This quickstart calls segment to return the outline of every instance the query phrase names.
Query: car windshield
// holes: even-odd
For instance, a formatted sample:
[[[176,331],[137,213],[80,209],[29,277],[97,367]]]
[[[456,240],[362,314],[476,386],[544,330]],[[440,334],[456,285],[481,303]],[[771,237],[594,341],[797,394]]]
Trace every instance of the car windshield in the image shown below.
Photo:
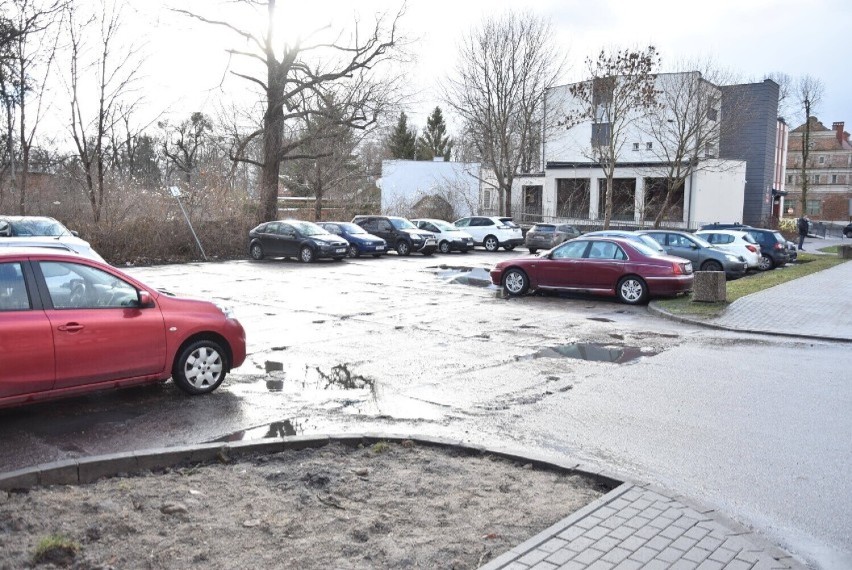
[[[539,232],[544,233],[552,233],[556,230],[555,226],[546,224],[538,224],[533,227],[531,231]]]
[[[773,232],[773,235],[778,242],[780,243],[784,243],[786,242],[786,238],[782,237],[784,236],[778,232]]]
[[[348,234],[366,234],[367,232],[362,228],[356,224],[352,223],[337,223],[336,225],[344,232]]]
[[[661,252],[659,249],[650,247],[649,245],[646,245],[645,240],[640,239],[648,236],[636,236],[640,238],[639,240],[630,240],[633,247],[635,249],[640,253],[646,256],[657,256],[661,254]],[[650,237],[646,239],[650,239],[653,241]]]
[[[17,236],[58,236],[71,235],[69,231],[60,223],[55,220],[43,218],[30,219],[13,221],[10,222],[12,230],[12,235]]]
[[[713,245],[711,244],[701,236],[693,234],[691,238],[701,246],[704,247],[713,247]]]
[[[655,240],[651,237],[647,235],[640,235],[632,236],[626,235],[627,238],[644,245],[651,250],[657,254],[661,253],[665,253],[664,248]]]
[[[507,226],[511,228],[515,228],[520,227],[511,219],[513,218],[499,218],[500,222]]]
[[[406,219],[402,218],[390,218],[390,222],[395,228],[399,230],[408,229],[417,229],[411,222]]]
[[[309,236],[325,234],[328,234],[329,232],[323,228],[315,224],[310,222],[298,221],[293,221],[295,222],[290,222],[292,226],[296,228],[302,235]]]
[[[443,231],[458,231],[458,228],[444,221],[440,220],[430,220],[430,222],[440,230]]]

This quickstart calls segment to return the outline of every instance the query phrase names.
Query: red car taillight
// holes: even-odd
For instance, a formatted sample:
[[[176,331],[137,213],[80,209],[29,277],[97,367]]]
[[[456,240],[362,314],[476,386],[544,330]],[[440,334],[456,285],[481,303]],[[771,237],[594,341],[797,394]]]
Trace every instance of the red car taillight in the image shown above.
[[[780,243],[776,243],[773,247],[774,249],[781,250],[785,249],[785,245]]]
[[[683,275],[684,273],[682,266],[678,263],[674,263],[672,264],[673,274],[676,275]]]
[[[746,248],[750,251],[754,253],[758,253],[756,252],[758,251],[756,247],[752,245],[746,245]]]

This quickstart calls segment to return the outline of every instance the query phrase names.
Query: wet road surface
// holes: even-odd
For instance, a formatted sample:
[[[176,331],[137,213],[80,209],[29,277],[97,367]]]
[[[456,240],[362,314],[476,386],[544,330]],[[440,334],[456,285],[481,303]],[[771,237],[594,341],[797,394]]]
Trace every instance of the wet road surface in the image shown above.
[[[0,465],[5,470],[71,457],[181,444],[299,434],[380,431],[441,435],[481,443],[506,445],[603,464],[625,476],[653,482],[717,508],[822,568],[852,568],[852,484],[849,479],[852,389],[844,372],[852,369],[849,345],[798,341],[721,332],[654,318],[642,307],[631,307],[600,298],[538,295],[506,300],[487,280],[488,267],[519,252],[477,253],[353,260],[305,265],[291,261],[233,262],[129,269],[131,273],[152,285],[180,294],[218,300],[233,305],[248,334],[249,357],[215,394],[190,399],[168,383],[0,412],[0,427],[4,434]]]

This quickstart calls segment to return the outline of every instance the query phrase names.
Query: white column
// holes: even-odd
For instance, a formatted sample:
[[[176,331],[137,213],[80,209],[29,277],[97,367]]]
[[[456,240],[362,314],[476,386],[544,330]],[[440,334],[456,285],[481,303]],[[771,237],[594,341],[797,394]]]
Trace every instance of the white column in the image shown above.
[[[589,220],[597,220],[599,216],[599,207],[598,209],[600,193],[600,178],[594,177],[590,177],[590,189]]]
[[[637,223],[641,221],[643,217],[643,213],[645,198],[645,178],[640,176],[635,179],[634,212],[634,219]]]

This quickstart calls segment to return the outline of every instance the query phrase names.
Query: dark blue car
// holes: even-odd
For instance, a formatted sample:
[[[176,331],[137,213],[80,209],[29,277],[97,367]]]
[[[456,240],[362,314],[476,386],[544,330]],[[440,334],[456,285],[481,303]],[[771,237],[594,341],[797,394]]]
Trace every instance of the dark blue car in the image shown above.
[[[387,244],[384,239],[368,233],[362,228],[356,224],[348,222],[319,222],[318,224],[330,233],[341,237],[347,241],[350,245],[349,250],[349,257],[359,257],[362,255],[371,255],[378,257],[383,254],[387,253]]]

